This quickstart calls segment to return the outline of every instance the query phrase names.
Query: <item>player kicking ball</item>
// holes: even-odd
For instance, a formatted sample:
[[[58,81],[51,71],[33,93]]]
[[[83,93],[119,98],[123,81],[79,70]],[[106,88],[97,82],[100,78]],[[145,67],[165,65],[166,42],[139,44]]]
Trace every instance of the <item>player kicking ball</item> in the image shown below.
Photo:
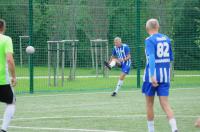
[[[106,62],[106,60],[104,63],[106,67],[110,70],[114,67],[116,66],[121,67],[121,70],[122,72],[120,76],[115,90],[112,94],[111,96],[116,96],[118,92],[122,85],[126,75],[129,74],[131,65],[131,60],[130,49],[127,44],[123,44],[121,40],[121,38],[117,37],[114,39],[114,43],[115,45],[112,52],[112,56],[111,57],[110,62]]]
[[[0,131],[1,132],[6,132],[7,130],[11,120],[15,112],[15,98],[13,90],[13,88],[16,84],[15,67],[15,65],[13,57],[13,47],[12,40],[9,36],[3,35],[5,31],[6,27],[5,21],[0,19],[0,102],[2,102],[6,104],[5,112],[4,113],[2,127]],[[11,79],[11,83],[10,85],[9,73],[9,71],[12,77]]]
[[[154,112],[153,108],[154,102],[154,97],[156,93],[159,98],[160,104],[164,112],[166,113],[172,132],[178,132],[176,121],[174,117],[173,111],[168,101],[169,92],[170,86],[170,62],[173,61],[173,56],[172,52],[170,39],[165,35],[158,32],[159,30],[159,24],[157,20],[155,19],[151,19],[147,21],[146,26],[147,33],[150,35],[145,41],[145,51],[147,59],[147,62],[146,67],[144,72],[143,81],[144,81],[142,89],[143,94],[146,96],[146,101],[147,119],[148,131],[150,132],[154,132]]]

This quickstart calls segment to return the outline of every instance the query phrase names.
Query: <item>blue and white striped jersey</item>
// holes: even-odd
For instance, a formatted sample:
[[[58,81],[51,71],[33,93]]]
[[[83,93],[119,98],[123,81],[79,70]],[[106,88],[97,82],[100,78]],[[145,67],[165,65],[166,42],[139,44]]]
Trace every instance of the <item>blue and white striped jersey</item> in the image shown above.
[[[127,44],[123,44],[119,47],[114,46],[112,53],[112,55],[120,59],[125,59],[128,55],[129,53],[130,55],[130,49],[128,45]],[[123,62],[122,63],[123,66],[124,64],[130,66],[131,66],[131,59],[128,60]]]
[[[145,40],[145,45],[146,61],[146,67],[144,72],[143,81],[146,82],[151,82],[150,70],[154,71],[154,76],[159,83],[169,83],[170,81],[170,62],[173,61],[173,56],[171,44],[170,40],[166,35],[159,33],[152,35]],[[150,69],[149,62],[149,56],[153,54],[155,57],[155,69]]]

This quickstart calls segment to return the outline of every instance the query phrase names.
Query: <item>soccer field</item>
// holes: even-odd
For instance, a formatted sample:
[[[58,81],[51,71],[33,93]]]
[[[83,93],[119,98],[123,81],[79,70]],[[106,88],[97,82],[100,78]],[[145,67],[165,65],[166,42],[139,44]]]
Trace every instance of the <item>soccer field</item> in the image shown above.
[[[46,67],[35,67],[34,70],[34,91],[37,92],[56,92],[65,91],[70,92],[75,91],[80,92],[80,91],[84,92],[99,91],[110,91],[114,89],[118,80],[118,78],[121,72],[119,68],[114,69],[111,71],[109,71],[109,77],[102,77],[102,76],[101,72],[98,77],[95,76],[95,72],[96,71],[91,68],[77,68],[76,73],[76,79],[72,81],[68,80],[68,78],[69,68],[65,68],[65,71],[64,71],[66,78],[65,77],[64,87],[61,86],[61,79],[58,79],[58,86],[56,87],[53,86],[53,78],[52,76],[51,82],[52,86],[48,86],[48,68]],[[174,71],[175,76],[172,79],[172,88],[195,88],[200,86],[200,71],[196,70],[190,70],[186,71],[182,70],[178,70]],[[17,67],[17,77],[18,83],[15,89],[16,93],[25,93],[29,92],[29,75],[28,68],[26,67],[20,68],[22,67]],[[128,90],[133,89],[137,89],[137,79],[136,70],[132,68],[130,75],[128,75],[123,84],[122,89]],[[142,80],[143,70],[142,68],[141,77],[141,83],[142,85]],[[61,70],[59,73],[61,74]]]
[[[175,115],[179,132],[200,132],[200,127],[199,129],[194,126],[195,122],[200,115],[200,0],[83,0],[0,0],[0,81],[1,85],[7,84],[11,80],[17,98],[16,111],[15,115],[9,126],[9,132],[51,132],[55,131],[62,132],[147,132],[146,105],[145,97],[141,92],[143,81],[143,75],[145,72],[144,81],[155,83],[152,79],[154,70],[154,76],[158,83],[166,83],[170,81],[170,94],[169,99]],[[161,107],[158,98],[156,97],[154,106],[155,114],[155,132],[172,132],[166,116]],[[8,106],[6,110],[4,104],[0,104],[0,125],[5,116],[3,125],[1,129],[6,130],[6,117],[11,117],[15,106]],[[176,126],[175,120],[170,120],[171,127]],[[6,94],[2,94],[0,98],[3,102]],[[128,73],[130,68],[131,69],[129,74],[124,77],[123,73]],[[148,122],[149,126],[153,126],[153,122]],[[112,98],[111,94],[118,95]],[[120,87],[119,94],[116,92]],[[0,91],[4,92],[4,87]],[[13,77],[8,78],[9,74]],[[164,88],[162,92],[166,92]],[[13,62],[13,56],[15,64]]]
[[[143,132],[147,131],[146,125],[145,110],[145,101],[142,95],[140,90],[136,90],[132,91],[124,91],[120,92],[119,96],[115,97],[114,98],[110,96],[110,92],[101,92],[77,93],[46,94],[24,95],[20,94],[17,98],[17,107],[16,114],[11,124],[10,129],[11,132],[34,132],[38,131],[45,132],[58,131],[63,132],[67,131],[68,132],[114,132],[122,131],[127,132]],[[190,88],[186,89],[171,89],[170,101],[175,113],[180,131],[183,132],[199,132],[200,130],[194,127],[194,122],[199,115],[200,98],[199,94],[200,92],[200,88]],[[156,98],[155,107],[155,127],[157,132],[169,132],[170,130],[165,114],[162,111],[160,107],[157,99]],[[3,113],[3,108],[0,108],[1,115]]]

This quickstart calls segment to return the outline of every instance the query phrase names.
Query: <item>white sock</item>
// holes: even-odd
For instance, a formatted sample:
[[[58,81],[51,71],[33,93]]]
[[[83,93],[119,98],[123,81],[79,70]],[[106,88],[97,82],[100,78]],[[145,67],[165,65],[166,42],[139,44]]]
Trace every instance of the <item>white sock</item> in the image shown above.
[[[171,127],[172,131],[173,132],[176,130],[178,130],[177,127],[177,126],[175,118],[173,118],[169,120],[169,123]]]
[[[147,121],[148,128],[148,132],[154,132],[154,121],[153,120],[151,121]]]
[[[123,83],[123,80],[119,80],[116,87],[115,92],[117,93],[121,87]]]
[[[3,120],[2,129],[3,130],[7,131],[7,129],[15,112],[15,104],[7,104],[4,114]]]
[[[111,68],[115,66],[116,65],[116,61],[111,61],[111,63],[109,64]]]

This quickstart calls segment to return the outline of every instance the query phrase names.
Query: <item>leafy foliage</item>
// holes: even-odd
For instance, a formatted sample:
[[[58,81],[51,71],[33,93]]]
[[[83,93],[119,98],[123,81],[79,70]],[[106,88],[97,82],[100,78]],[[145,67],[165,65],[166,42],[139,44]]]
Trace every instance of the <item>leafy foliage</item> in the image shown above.
[[[136,46],[134,42],[136,33],[135,32],[135,23],[136,17],[135,4],[135,0],[56,0],[33,0],[33,43],[37,50],[37,54],[35,56],[36,65],[47,65],[47,41],[50,40],[76,39],[80,40],[78,48],[79,48],[78,57],[78,66],[82,67],[91,66],[91,57],[90,52],[86,52],[90,47],[90,39],[96,39],[100,38],[109,40],[109,50],[111,51],[113,44],[113,38],[117,36],[121,37],[124,43],[128,43],[132,50],[132,54],[134,61],[136,58]],[[143,42],[147,36],[145,29],[145,24],[146,20],[153,17],[159,19],[161,27],[161,32],[166,34],[171,38],[174,44],[175,60],[175,69],[200,69],[200,0],[195,0],[191,1],[187,0],[178,0],[174,1],[166,0],[165,1],[159,0],[142,0],[140,5],[141,11],[141,63],[144,67],[145,60],[144,54],[144,46]],[[24,0],[12,1],[14,0],[0,0],[0,17],[6,20],[8,28],[6,34],[12,36],[16,54],[19,55],[19,36],[24,35],[28,35],[29,26],[28,23],[29,18],[28,9],[28,1]],[[19,61],[19,56],[15,56],[17,65]]]

